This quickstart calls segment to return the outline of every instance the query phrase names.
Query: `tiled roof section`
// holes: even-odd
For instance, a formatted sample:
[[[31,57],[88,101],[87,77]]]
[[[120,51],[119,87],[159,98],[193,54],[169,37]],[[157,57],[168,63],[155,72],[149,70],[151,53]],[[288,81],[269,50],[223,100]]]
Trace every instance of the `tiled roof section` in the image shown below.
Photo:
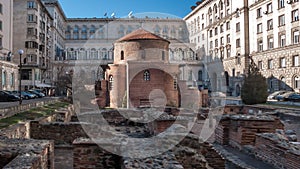
[[[140,28],[140,29],[134,31],[128,34],[116,41],[117,42],[129,41],[136,40],[162,40],[170,43],[169,41],[157,35],[145,30]]]

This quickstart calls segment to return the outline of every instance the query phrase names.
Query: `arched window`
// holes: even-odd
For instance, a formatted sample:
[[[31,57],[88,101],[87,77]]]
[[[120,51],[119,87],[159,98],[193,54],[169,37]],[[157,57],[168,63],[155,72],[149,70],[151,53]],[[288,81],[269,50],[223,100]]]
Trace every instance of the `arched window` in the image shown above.
[[[145,81],[150,81],[150,74],[149,70],[145,70],[143,76]]]
[[[293,81],[294,87],[295,89],[299,89],[300,87],[300,78],[298,76],[294,76]]]
[[[113,76],[111,74],[109,77],[109,90],[112,90],[113,86]]]
[[[203,79],[202,75],[203,76],[202,70],[199,70],[198,73],[198,81],[202,81]]]
[[[280,89],[286,89],[286,81],[285,77],[281,77],[280,80]]]
[[[121,60],[124,60],[124,51],[122,49],[121,54]]]

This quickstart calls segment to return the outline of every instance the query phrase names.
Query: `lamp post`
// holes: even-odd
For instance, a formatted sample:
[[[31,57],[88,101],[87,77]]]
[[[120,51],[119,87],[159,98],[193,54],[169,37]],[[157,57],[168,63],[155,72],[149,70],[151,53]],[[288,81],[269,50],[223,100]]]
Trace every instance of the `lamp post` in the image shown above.
[[[22,103],[22,99],[21,95],[22,97],[21,92],[21,80],[22,66],[22,61],[21,63],[22,54],[25,52],[21,49],[19,49],[18,52],[20,56],[19,60],[20,58],[19,72],[19,98],[20,96],[19,105],[23,104]]]

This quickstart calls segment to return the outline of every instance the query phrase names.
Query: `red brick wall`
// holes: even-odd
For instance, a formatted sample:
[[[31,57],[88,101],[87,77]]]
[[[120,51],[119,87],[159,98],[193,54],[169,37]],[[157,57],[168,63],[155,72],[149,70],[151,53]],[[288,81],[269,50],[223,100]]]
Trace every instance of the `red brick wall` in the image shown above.
[[[109,100],[108,81],[106,80],[101,80],[100,82],[96,83],[95,90],[97,91],[95,91],[97,103],[100,108],[103,108],[109,106]]]
[[[141,100],[148,100],[151,93],[153,91],[156,89],[160,90],[164,93],[165,97],[161,97],[161,95],[157,96],[154,96],[154,98],[165,99],[163,98],[167,99],[167,105],[171,105],[178,106],[179,101],[178,96],[178,91],[174,89],[173,82],[173,77],[166,73],[160,70],[156,69],[149,69],[150,75],[150,81],[145,81],[143,77],[144,71],[142,71],[135,76],[131,82],[130,85],[129,92],[130,90],[129,96],[131,104],[135,107],[137,107],[141,105]],[[149,100],[151,101],[149,102],[153,101],[155,100]]]

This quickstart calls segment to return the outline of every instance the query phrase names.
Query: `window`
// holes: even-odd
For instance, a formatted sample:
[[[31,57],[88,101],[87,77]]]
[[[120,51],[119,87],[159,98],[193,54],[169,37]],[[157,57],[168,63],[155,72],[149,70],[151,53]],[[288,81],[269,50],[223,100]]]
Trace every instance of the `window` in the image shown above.
[[[224,37],[221,37],[220,41],[221,45],[224,45]]]
[[[285,68],[286,66],[286,59],[284,58],[280,58],[280,68]]]
[[[257,25],[257,33],[262,33],[262,28],[263,30],[262,25],[262,23],[261,23]]]
[[[218,47],[218,39],[215,39],[215,47]]]
[[[173,86],[174,90],[177,90],[178,87],[177,78],[175,75],[173,78]]]
[[[228,34],[227,37],[227,43],[230,43],[230,34]]]
[[[274,45],[272,44],[274,44],[273,39],[273,37],[269,37],[268,40],[268,49],[273,49]]]
[[[27,28],[27,36],[37,36],[37,29],[33,28]]]
[[[202,31],[204,28],[204,23],[202,23]]]
[[[227,57],[229,58],[231,55],[231,49],[229,48],[227,48]]]
[[[214,36],[213,35],[213,31],[211,29],[210,31],[210,37]]]
[[[258,50],[259,52],[263,51],[263,42],[264,41],[260,40],[258,42]]]
[[[236,39],[236,47],[240,47],[240,39]]]
[[[285,34],[281,34],[280,36],[279,34],[280,43],[279,41],[280,47],[284,47],[286,44],[286,39]]]
[[[279,26],[284,26],[285,24],[285,15],[281,15],[280,17],[279,15]]]
[[[38,49],[39,47],[38,43],[33,41],[26,41],[25,44],[25,48],[27,48]]]
[[[229,20],[226,24],[226,30],[230,30],[230,23]]]
[[[262,61],[258,61],[258,69],[262,70],[263,66]]]
[[[198,73],[198,81],[202,81],[203,80],[202,76],[203,76],[202,70],[199,70]]]
[[[150,81],[150,74],[149,70],[145,70],[143,75],[144,79],[144,81]]]
[[[162,51],[162,60],[165,60],[165,51]]]
[[[286,0],[278,0],[278,8],[280,9],[285,7],[284,1]]]
[[[2,32],[2,21],[0,21],[0,29]]]
[[[15,85],[15,78],[14,73],[11,73],[10,85],[13,86]]]
[[[111,74],[109,77],[109,90],[112,90],[113,88],[113,76]]]
[[[261,18],[262,16],[262,8],[258,8],[257,11],[257,18]]]
[[[293,44],[298,44],[299,42],[299,30],[295,30],[294,32],[293,30]]]
[[[293,79],[294,88],[298,88],[296,89],[300,88],[300,78],[297,76],[296,75]]]
[[[268,69],[272,69],[273,67],[273,60],[271,59],[269,60],[268,61]]]
[[[300,56],[297,55],[293,56],[293,66],[299,66],[299,57]]]
[[[0,4],[0,12],[2,15],[3,11],[3,7],[1,3]]]
[[[240,22],[236,23],[236,32],[239,32],[240,30]]]
[[[292,13],[292,22],[299,21],[299,10],[297,9],[295,10],[293,10]]]
[[[27,8],[34,9],[32,8],[36,8],[36,5],[34,1],[28,1],[27,4]]]
[[[220,33],[223,33],[224,32],[223,25],[224,24],[220,25]]]
[[[192,81],[193,79],[193,74],[192,70],[190,70],[188,76],[188,81]]]
[[[7,77],[6,76],[6,72],[4,70],[2,73],[2,86],[6,86],[7,85],[6,82]]]
[[[2,37],[0,37],[0,46],[4,46],[2,44]]]
[[[36,22],[37,20],[37,16],[33,14],[28,14],[27,19],[28,22]]]
[[[218,28],[216,27],[214,31],[216,36],[218,33]]]
[[[273,20],[271,19],[267,21],[267,30],[272,30],[273,28]]]
[[[121,51],[121,60],[124,60],[124,51]]]
[[[272,3],[268,3],[270,4],[267,4],[267,11],[268,13],[272,13],[273,11],[272,7]]]
[[[24,80],[31,80],[32,78],[32,70],[30,69],[23,69],[25,70],[22,69],[21,79]]]
[[[206,39],[205,38],[205,35],[203,33],[202,35],[202,40]]]
[[[213,47],[213,41],[210,41],[210,49],[214,48]]]

